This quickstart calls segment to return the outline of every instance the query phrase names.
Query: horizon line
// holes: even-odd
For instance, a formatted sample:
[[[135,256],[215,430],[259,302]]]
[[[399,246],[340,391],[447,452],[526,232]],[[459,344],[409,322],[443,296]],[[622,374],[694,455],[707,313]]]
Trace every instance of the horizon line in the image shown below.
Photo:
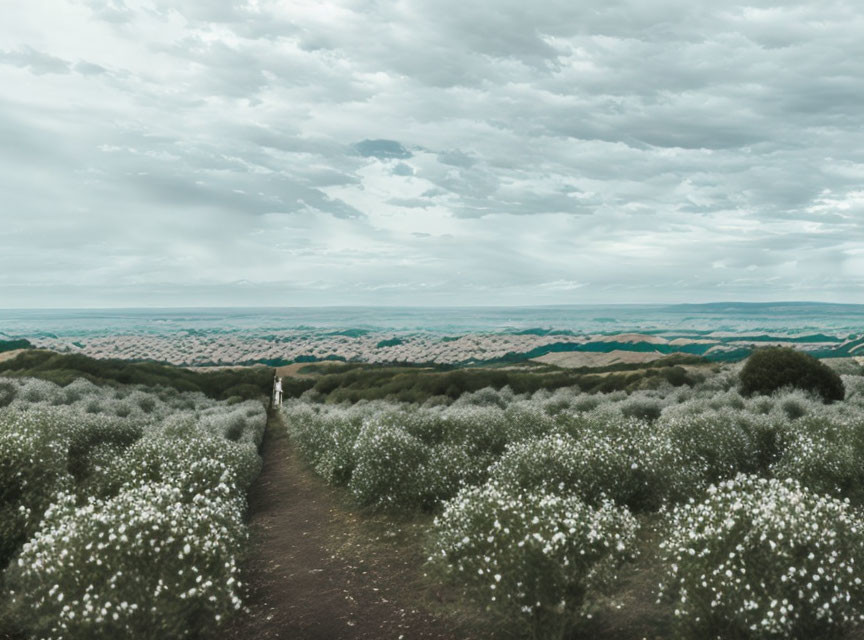
[[[384,304],[365,304],[343,305],[337,304],[264,306],[266,305],[148,306],[121,306],[101,307],[97,306],[67,307],[0,307],[0,312],[9,311],[158,311],[183,310],[237,310],[246,309],[275,310],[300,309],[539,309],[593,307],[693,307],[723,305],[755,306],[760,305],[811,305],[853,307],[862,307],[864,303],[832,302],[805,300],[779,300],[757,301],[727,300],[712,300],[703,302],[692,302],[584,303],[521,305],[493,304],[457,305],[412,304],[406,305]]]

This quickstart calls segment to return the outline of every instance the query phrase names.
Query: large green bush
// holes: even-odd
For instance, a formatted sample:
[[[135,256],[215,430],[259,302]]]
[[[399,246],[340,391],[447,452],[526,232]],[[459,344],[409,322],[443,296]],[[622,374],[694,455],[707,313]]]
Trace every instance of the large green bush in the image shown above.
[[[816,393],[826,402],[841,400],[845,397],[844,385],[839,375],[826,365],[818,360],[800,351],[790,348],[771,347],[757,350],[748,359],[740,374],[740,392],[745,395],[763,394],[769,395],[785,387],[793,387]]]
[[[10,382],[0,382],[0,408],[8,406],[16,397],[18,392],[17,385]]]

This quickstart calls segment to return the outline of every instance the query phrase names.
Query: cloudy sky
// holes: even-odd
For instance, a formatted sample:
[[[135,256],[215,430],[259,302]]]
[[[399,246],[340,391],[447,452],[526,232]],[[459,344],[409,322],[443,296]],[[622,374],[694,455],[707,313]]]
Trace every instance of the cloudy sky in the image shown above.
[[[0,307],[383,304],[543,304],[761,300],[864,301],[864,6],[856,0],[746,3],[687,0],[8,0],[0,9]]]

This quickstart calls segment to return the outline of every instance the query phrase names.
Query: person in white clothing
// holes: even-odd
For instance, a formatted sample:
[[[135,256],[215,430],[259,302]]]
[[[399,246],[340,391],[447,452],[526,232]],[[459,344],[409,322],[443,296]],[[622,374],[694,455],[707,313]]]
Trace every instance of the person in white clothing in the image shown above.
[[[281,405],[282,403],[283,395],[282,382],[281,378],[277,377],[276,376],[274,386],[274,400],[277,405]]]

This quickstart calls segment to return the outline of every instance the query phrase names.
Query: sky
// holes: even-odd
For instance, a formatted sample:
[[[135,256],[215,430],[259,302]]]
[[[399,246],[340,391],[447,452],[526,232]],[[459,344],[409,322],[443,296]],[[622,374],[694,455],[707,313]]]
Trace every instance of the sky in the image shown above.
[[[0,307],[419,305],[511,305],[803,300],[864,303],[864,5],[856,0],[742,3],[693,0],[281,0],[5,0],[0,12]]]

